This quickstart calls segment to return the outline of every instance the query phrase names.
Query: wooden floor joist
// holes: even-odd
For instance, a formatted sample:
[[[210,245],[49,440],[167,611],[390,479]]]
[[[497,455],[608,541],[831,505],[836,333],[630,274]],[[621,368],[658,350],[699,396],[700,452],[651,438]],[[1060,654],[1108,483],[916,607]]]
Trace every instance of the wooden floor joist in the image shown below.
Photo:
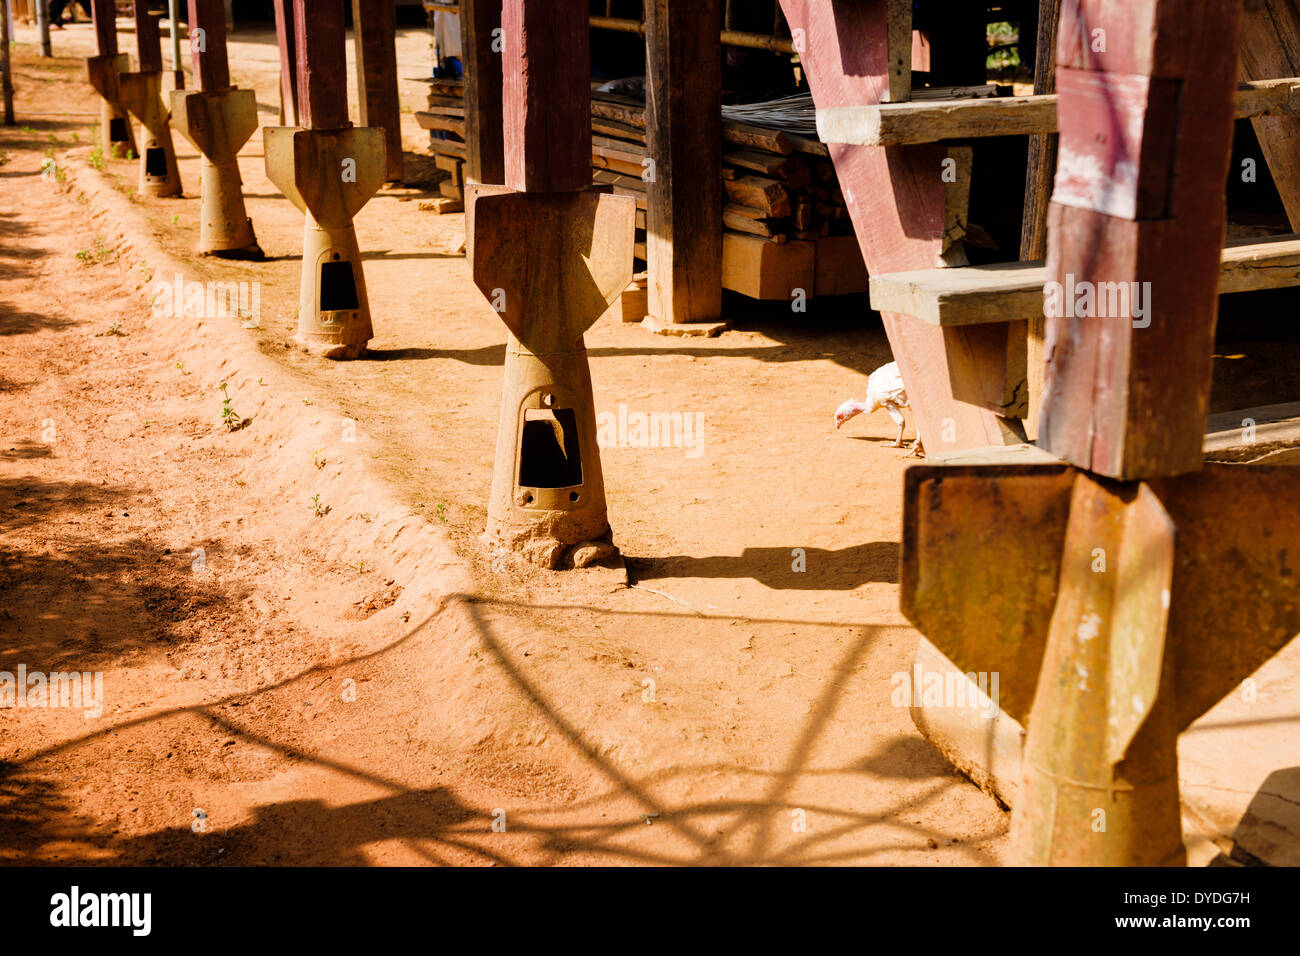
[[[910,102],[824,108],[817,111],[818,131],[823,142],[865,146],[898,146],[939,142],[952,139],[1052,133],[1057,131],[1057,95],[1051,94],[1009,97],[938,100],[914,100]],[[1235,118],[1240,119],[1300,112],[1300,77],[1248,81],[1239,85],[1235,105]]]
[[[872,309],[914,316],[929,324],[950,327],[1006,322],[1043,311],[1043,288],[1049,276],[1044,261],[1031,261],[872,275],[869,282]],[[1223,251],[1219,284],[1220,294],[1283,288],[1300,287],[1300,234],[1288,234],[1266,239],[1234,240]]]

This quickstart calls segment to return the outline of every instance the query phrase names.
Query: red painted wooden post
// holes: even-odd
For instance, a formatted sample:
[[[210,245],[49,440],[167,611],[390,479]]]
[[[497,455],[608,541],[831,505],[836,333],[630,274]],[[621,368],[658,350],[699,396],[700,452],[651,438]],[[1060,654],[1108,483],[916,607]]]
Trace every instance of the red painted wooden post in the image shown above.
[[[965,396],[1003,392],[1006,356],[1006,327],[995,325],[942,329],[901,314],[881,313],[884,326],[907,388],[921,438],[928,454],[1006,443],[1011,435],[1003,420],[990,409],[959,399],[955,387]],[[945,249],[945,186],[942,177],[947,148],[941,144],[895,147],[867,147],[832,144],[829,149],[869,272],[882,273],[936,268]],[[888,0],[780,0],[818,107],[882,103],[889,93]]]
[[[135,0],[133,7],[137,38],[137,49],[140,72],[161,72],[163,68],[159,23],[159,19],[148,12],[148,6],[145,0]]]
[[[297,66],[293,6],[293,0],[273,0],[276,31],[280,58],[280,77],[281,125],[290,126],[298,126]]]
[[[399,93],[397,76],[395,6],[392,0],[352,0],[354,39],[359,110],[359,125],[383,129],[385,139],[387,167],[386,177],[389,181],[400,182],[404,174]]]
[[[466,153],[465,176],[470,182],[496,184],[504,183],[502,62],[499,48],[494,49],[501,25],[502,0],[461,0],[462,45],[464,56],[464,97]]]
[[[194,73],[199,91],[216,92],[231,88],[228,61],[224,0],[188,0],[189,17],[188,21]]]
[[[557,192],[584,189],[591,185],[590,51],[587,1],[583,0],[504,0],[502,11],[503,47],[503,101],[506,184],[521,191]]]
[[[344,0],[310,0],[294,0],[294,27],[297,58],[297,81],[300,124],[309,129],[341,129],[349,126],[346,74],[346,42]]]
[[[116,12],[114,0],[91,0],[91,12],[94,32],[96,37],[97,51],[100,55],[117,55],[118,49],[116,26]]]
[[[1192,18],[1180,3],[1140,0],[1120,9],[1105,0],[1065,0],[1059,36],[1060,158],[1051,208],[1048,287],[1047,372],[1039,441],[1057,456],[1111,478],[1136,479],[1200,469],[1210,389],[1219,264],[1225,229],[1225,194],[1237,69],[1240,0],[1202,0]]]

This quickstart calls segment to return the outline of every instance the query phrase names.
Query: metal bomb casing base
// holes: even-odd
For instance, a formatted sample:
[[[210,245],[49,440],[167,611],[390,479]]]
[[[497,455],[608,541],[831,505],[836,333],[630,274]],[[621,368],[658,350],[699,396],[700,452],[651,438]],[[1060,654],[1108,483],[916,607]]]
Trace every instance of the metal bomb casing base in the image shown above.
[[[605,553],[613,553],[598,445],[591,377],[583,335],[630,282],[632,273],[635,202],[631,198],[588,190],[550,193],[518,192],[504,186],[479,185],[468,187],[467,242],[474,280],[509,329],[501,410],[486,534],[489,544],[520,553],[534,565],[557,569],[570,549],[589,542],[602,544]]]
[[[135,142],[128,113],[123,103],[120,86],[120,75],[129,70],[129,57],[125,54],[102,54],[86,58],[88,80],[99,96],[101,116],[99,128],[100,146],[107,157],[119,156],[123,158],[135,153]]]
[[[157,197],[173,197],[182,195],[182,186],[177,165],[170,125],[170,113],[165,107],[161,94],[162,71],[121,72],[119,79],[121,101],[140,122],[143,129],[143,148],[140,152],[140,192]]]
[[[361,258],[352,219],[384,182],[386,153],[383,130],[377,128],[307,129],[296,127],[267,127],[263,133],[267,175],[305,215],[299,319],[295,342],[310,352],[334,359],[360,358],[373,332]]]
[[[257,128],[256,102],[253,92],[232,87],[214,92],[176,90],[171,93],[172,112],[178,129],[202,153],[200,238],[197,251],[201,254],[240,259],[262,259],[263,255],[246,212],[237,160],[237,153]]]

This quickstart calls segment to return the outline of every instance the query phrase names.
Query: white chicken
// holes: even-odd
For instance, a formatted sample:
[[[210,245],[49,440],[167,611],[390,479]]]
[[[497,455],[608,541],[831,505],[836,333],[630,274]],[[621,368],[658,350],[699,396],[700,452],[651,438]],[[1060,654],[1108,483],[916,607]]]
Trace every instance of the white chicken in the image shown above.
[[[905,426],[905,417],[901,409],[910,407],[903,381],[896,362],[892,362],[878,368],[869,375],[867,383],[867,395],[865,401],[847,400],[836,411],[836,428],[841,427],[844,423],[862,413],[870,413],[883,407],[899,428],[893,447],[901,447]],[[909,456],[920,453],[920,441],[919,436],[908,451]]]

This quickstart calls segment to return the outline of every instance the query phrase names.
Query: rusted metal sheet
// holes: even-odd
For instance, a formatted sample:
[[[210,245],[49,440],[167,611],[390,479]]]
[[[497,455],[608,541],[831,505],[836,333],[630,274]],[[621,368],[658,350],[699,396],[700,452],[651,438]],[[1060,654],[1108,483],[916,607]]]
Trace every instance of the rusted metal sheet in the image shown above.
[[[294,340],[305,349],[328,358],[349,359],[361,357],[373,332],[361,256],[352,219],[384,182],[386,150],[383,131],[365,126],[333,130],[310,130],[291,127],[265,127],[263,134],[267,176],[306,215],[300,291],[299,326]]]
[[[510,330],[487,532],[494,545],[521,553],[529,562],[558,569],[568,549],[592,541],[596,554],[612,552],[589,366],[582,335],[632,281],[635,204],[631,198],[587,191],[568,193],[520,193],[501,186],[471,185],[467,190],[468,249],[474,280]]]
[[[1082,472],[1074,479],[1061,576],[1025,743],[1022,783],[1012,827],[1012,857],[1021,865],[1158,865],[1182,862],[1171,670],[1164,665],[1174,648],[1166,648],[1166,624],[1173,571],[1175,530],[1173,522],[1147,484],[1101,482]]]
[[[252,91],[228,88],[217,92],[172,91],[171,97],[172,111],[176,126],[202,155],[200,236],[197,252],[226,258],[261,259],[263,255],[246,212],[236,154],[257,128],[257,105]]]
[[[1001,674],[1000,705],[1021,723],[1028,718],[1058,585],[1074,470],[1065,466],[913,466],[906,471],[900,604],[906,617],[962,670],[996,672]]]

